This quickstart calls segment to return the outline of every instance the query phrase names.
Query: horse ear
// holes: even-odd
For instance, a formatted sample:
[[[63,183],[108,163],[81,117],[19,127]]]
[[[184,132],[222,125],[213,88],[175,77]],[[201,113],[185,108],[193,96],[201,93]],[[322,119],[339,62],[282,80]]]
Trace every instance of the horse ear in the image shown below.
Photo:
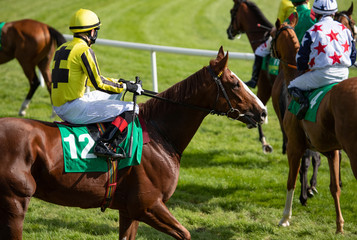
[[[223,47],[222,45],[219,49],[216,59],[219,61],[220,60],[224,57],[224,52]]]
[[[350,16],[352,16],[353,12],[353,2],[352,2],[350,7],[347,11],[347,15]]]
[[[288,19],[289,19],[290,23],[290,26],[295,27],[297,25],[299,17],[297,12],[295,12],[291,14]]]
[[[227,50],[227,54],[218,62],[216,66],[216,71],[217,69],[219,73],[221,71],[223,70],[227,67],[228,63],[228,61],[229,55]]]
[[[278,17],[275,23],[276,30],[277,29],[279,29],[281,25],[280,19]]]

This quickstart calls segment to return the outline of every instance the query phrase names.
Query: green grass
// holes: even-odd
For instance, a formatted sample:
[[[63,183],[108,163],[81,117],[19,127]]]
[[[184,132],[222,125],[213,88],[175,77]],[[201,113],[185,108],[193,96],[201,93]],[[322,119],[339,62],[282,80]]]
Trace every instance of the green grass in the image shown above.
[[[329,191],[329,174],[327,161],[324,157],[318,175],[318,195],[309,201],[307,207],[301,206],[298,199],[300,185],[298,182],[294,200],[293,215],[290,228],[282,228],[277,226],[282,214],[285,201],[288,166],[286,156],[281,154],[282,140],[278,122],[270,102],[268,102],[269,124],[263,126],[267,139],[274,149],[273,154],[263,155],[256,130],[248,130],[242,123],[215,116],[207,117],[183,155],[177,189],[167,205],[176,218],[190,231],[193,239],[356,239],[357,185],[352,173],[348,159],[344,153],[341,167],[343,184],[341,199],[341,207],[345,222],[345,232],[343,236],[335,235],[335,212],[332,198]],[[252,52],[246,36],[242,35],[241,40],[229,41],[225,32],[230,20],[229,10],[234,5],[231,0],[224,1],[182,0],[175,1],[153,0],[90,1],[84,0],[65,1],[35,0],[30,4],[26,0],[2,1],[2,19],[7,21],[25,18],[33,18],[47,23],[69,35],[68,26],[70,15],[80,7],[90,9],[96,12],[103,23],[99,37],[108,39],[171,46],[217,50],[222,44],[226,50],[240,52]],[[103,215],[98,208],[87,210],[58,206],[32,198],[24,225],[24,239],[118,239],[118,212],[108,209]],[[152,89],[149,52],[96,45],[94,47],[103,75],[130,79],[140,75],[146,89]],[[12,116],[16,118],[20,105],[28,90],[28,83],[19,65],[15,60],[0,66],[1,85],[0,92],[0,117]],[[161,91],[190,75],[209,63],[209,58],[161,53],[157,53],[159,89]],[[26,117],[50,121],[51,107],[48,94],[43,87],[36,92]],[[253,61],[230,60],[228,67],[244,80],[249,80]],[[172,239],[145,224],[140,224],[137,239],[141,240]],[[259,0],[257,4],[272,23],[276,15],[279,1]],[[339,9],[347,9],[351,2],[339,0]],[[350,76],[357,76],[357,69],[351,69]],[[146,97],[139,97],[140,101],[146,101]]]

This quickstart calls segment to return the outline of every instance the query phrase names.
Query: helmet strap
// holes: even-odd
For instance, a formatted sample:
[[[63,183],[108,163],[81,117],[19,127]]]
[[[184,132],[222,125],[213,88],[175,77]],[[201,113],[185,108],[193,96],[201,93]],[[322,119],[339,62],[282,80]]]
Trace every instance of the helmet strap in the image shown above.
[[[94,33],[92,37],[91,32],[90,30],[89,33],[88,37],[90,40],[92,45],[93,44],[94,44],[97,38],[99,28],[95,28],[94,31]]]

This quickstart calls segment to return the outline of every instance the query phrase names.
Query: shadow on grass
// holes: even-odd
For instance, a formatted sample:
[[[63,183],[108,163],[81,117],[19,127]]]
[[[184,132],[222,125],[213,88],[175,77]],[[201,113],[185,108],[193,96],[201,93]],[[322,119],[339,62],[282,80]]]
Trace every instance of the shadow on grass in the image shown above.
[[[119,234],[117,227],[109,226],[105,224],[100,224],[90,221],[86,221],[85,219],[81,218],[77,220],[73,219],[69,220],[37,217],[38,218],[32,218],[27,220],[28,224],[30,222],[32,226],[37,226],[35,227],[28,227],[23,229],[28,233],[36,233],[40,234],[44,232],[58,231],[61,229],[68,231],[69,230],[74,232],[78,232],[92,235],[97,236],[107,235],[113,232]],[[24,225],[26,226],[26,221]]]

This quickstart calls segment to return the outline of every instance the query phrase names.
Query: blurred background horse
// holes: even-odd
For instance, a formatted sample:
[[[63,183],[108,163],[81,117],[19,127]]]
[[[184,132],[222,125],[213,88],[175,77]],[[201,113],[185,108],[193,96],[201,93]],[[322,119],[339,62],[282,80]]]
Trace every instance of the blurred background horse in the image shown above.
[[[36,66],[39,68],[49,93],[51,92],[51,80],[50,65],[56,46],[60,45],[66,41],[63,35],[55,29],[43,23],[29,19],[20,20],[11,22],[6,22],[3,26],[1,30],[0,64],[5,63],[15,58],[17,59],[29,81],[30,87],[29,91],[19,111],[19,116],[24,116],[31,100],[36,90],[40,84],[40,80],[36,73]]]

